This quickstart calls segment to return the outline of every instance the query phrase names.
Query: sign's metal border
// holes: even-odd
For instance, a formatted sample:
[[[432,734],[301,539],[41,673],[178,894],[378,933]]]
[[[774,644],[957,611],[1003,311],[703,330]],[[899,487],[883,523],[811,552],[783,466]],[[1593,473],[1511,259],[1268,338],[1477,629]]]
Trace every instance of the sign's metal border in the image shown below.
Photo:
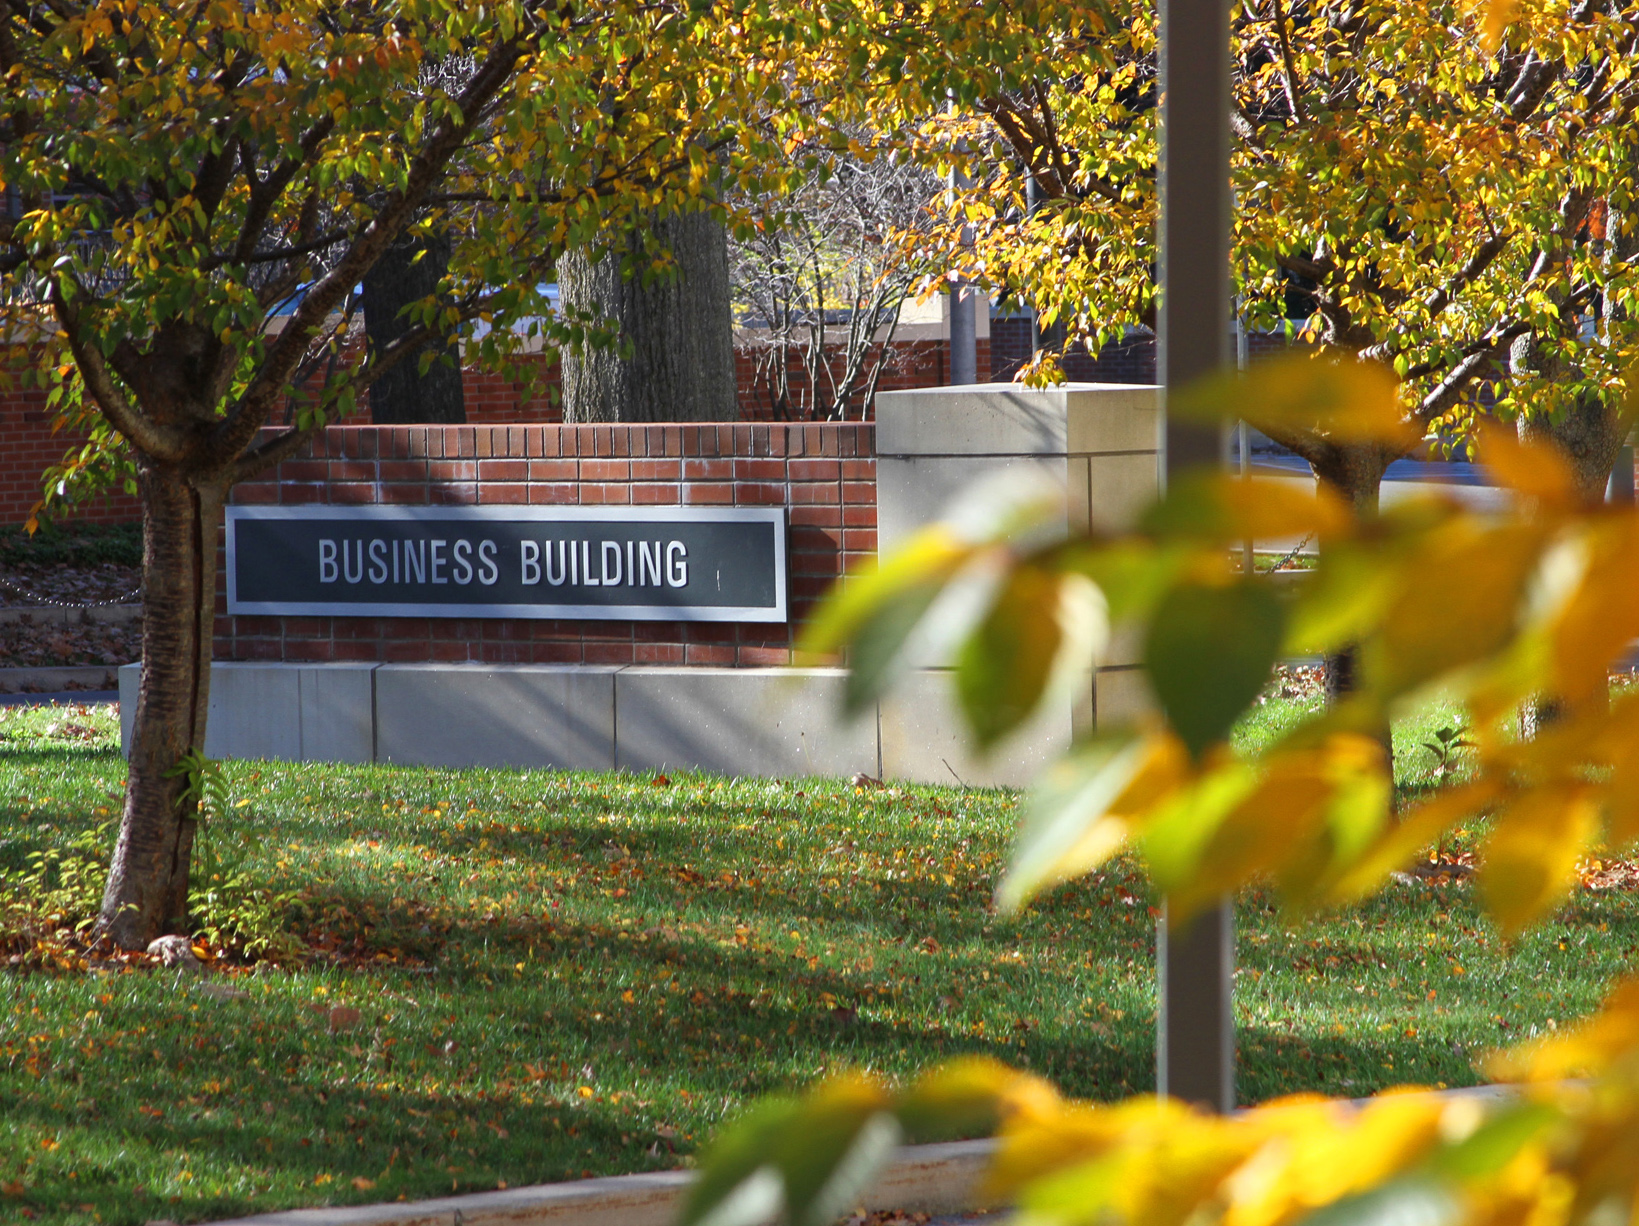
[[[789,620],[786,507],[583,506],[530,506],[450,507],[318,504],[301,507],[233,505],[226,508],[225,533],[228,615],[377,617],[500,618],[535,620],[602,620],[784,623]],[[773,524],[775,531],[775,604],[771,607],[675,607],[650,605],[598,606],[575,604],[413,604],[397,603],[240,601],[237,594],[236,529],[239,519],[331,520],[452,522],[517,521],[559,522],[592,521],[638,523],[670,521]]]

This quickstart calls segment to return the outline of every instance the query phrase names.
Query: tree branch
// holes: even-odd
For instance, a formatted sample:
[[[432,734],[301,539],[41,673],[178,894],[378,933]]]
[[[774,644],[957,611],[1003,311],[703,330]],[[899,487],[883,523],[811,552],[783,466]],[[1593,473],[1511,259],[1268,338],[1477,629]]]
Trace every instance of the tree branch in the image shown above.
[[[111,376],[96,345],[86,343],[79,313],[62,291],[62,278],[54,277],[51,284],[50,298],[53,311],[66,337],[83,382],[103,416],[137,449],[158,460],[173,461],[182,457],[186,450],[186,439],[182,432],[156,423],[132,405]]]

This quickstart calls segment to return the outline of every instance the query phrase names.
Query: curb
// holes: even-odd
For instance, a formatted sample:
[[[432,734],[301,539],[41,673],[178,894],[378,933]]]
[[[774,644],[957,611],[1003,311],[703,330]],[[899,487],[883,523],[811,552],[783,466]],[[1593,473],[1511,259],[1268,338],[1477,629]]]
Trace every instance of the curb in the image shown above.
[[[403,1203],[289,1210],[220,1222],[213,1226],[532,1226],[538,1222],[558,1226],[673,1226],[683,1197],[695,1178],[693,1171],[671,1171],[599,1178]],[[974,1188],[996,1146],[992,1139],[901,1147],[877,1181],[860,1199],[866,1210],[895,1209],[939,1214],[972,1210]]]

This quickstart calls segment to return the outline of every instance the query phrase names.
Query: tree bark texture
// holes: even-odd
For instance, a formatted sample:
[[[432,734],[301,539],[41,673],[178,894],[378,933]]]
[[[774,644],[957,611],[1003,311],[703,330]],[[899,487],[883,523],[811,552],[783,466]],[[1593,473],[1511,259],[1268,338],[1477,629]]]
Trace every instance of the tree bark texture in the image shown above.
[[[1343,444],[1327,442],[1298,449],[1311,466],[1319,483],[1341,497],[1361,516],[1373,515],[1378,511],[1381,483],[1387,468],[1399,456],[1398,452],[1373,444]],[[1334,702],[1357,690],[1358,649],[1351,645],[1323,656],[1323,681],[1328,701]]]
[[[1556,451],[1569,465],[1578,497],[1585,507],[1595,507],[1604,501],[1611,472],[1626,440],[1630,423],[1599,396],[1580,396],[1556,420],[1549,416],[1520,416],[1517,430],[1522,441],[1544,443]],[[1564,378],[1569,372],[1562,363],[1546,357],[1532,336],[1518,338],[1510,352],[1511,364],[1517,373],[1535,373]],[[1550,693],[1526,701],[1520,709],[1520,733],[1528,741],[1565,715],[1562,702]]]
[[[219,529],[225,487],[143,458],[140,462],[140,490],[144,511],[144,619],[141,673],[132,737],[127,788],[119,833],[101,910],[101,930],[123,949],[139,949],[167,931],[183,931],[187,913],[190,856],[196,824],[193,800],[183,800],[188,780],[175,770],[187,751],[203,749],[208,704]]]
[[[564,308],[590,310],[619,325],[619,348],[564,350],[562,361],[564,420],[571,422],[704,422],[737,420],[739,413],[735,376],[726,230],[722,222],[707,214],[699,213],[664,218],[654,226],[653,245],[674,255],[676,269],[644,275],[648,248],[638,258],[639,270],[623,276],[619,250],[593,258],[583,251],[567,254],[558,264],[560,294]]]
[[[369,349],[377,354],[406,331],[411,322],[400,313],[404,308],[433,294],[448,271],[450,243],[447,237],[437,236],[425,242],[402,241],[394,243],[362,279],[362,303]],[[434,347],[435,359],[424,373],[419,364],[427,345],[413,352],[382,374],[369,388],[371,419],[374,424],[463,424],[466,420],[462,371],[458,346],[453,342]]]

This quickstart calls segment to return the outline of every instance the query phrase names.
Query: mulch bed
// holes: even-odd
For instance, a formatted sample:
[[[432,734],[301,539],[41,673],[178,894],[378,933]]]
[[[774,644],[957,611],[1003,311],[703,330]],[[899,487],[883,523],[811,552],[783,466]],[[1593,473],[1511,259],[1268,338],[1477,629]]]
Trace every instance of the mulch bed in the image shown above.
[[[0,668],[23,668],[118,665],[139,659],[141,652],[141,621],[133,620],[119,624],[96,622],[65,624],[50,617],[33,618],[25,615],[21,620],[0,623]],[[105,561],[93,564],[11,565],[0,569],[0,607],[52,609],[139,602],[141,575],[136,567]]]
[[[0,623],[0,668],[59,667],[89,665],[118,665],[131,662],[141,657],[141,621],[113,624],[96,622],[68,625],[50,622],[39,624],[26,620]]]
[[[0,607],[27,607],[61,603],[76,604],[134,603],[140,600],[141,574],[139,568],[110,562],[78,566],[65,563],[53,565],[9,565],[0,570]]]

